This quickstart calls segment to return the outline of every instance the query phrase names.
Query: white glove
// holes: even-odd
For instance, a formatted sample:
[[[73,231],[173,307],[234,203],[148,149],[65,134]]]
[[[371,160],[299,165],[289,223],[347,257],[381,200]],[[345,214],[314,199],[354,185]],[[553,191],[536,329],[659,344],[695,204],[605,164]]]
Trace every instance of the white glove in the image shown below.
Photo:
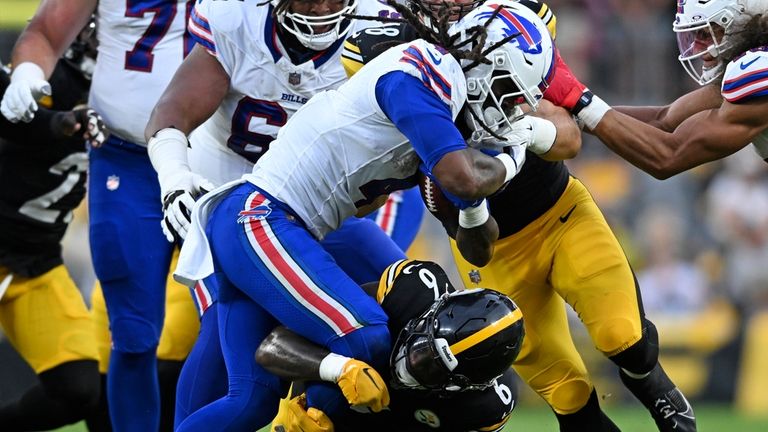
[[[5,92],[2,102],[0,102],[0,112],[10,121],[15,123],[21,120],[25,122],[29,122],[34,118],[34,114],[38,108],[36,100],[45,95],[51,96],[51,86],[45,79],[44,71],[36,64],[29,62],[24,62],[15,67],[11,76],[11,81]]]
[[[513,123],[511,128],[506,131],[503,135],[507,140],[507,144],[515,145],[516,144],[525,146],[529,150],[536,154],[540,155],[548,152],[555,142],[557,135],[557,131],[555,125],[550,121],[542,118],[530,116],[525,116]]]
[[[166,238],[169,242],[181,244],[188,232],[191,221],[191,211],[196,199],[214,188],[212,184],[200,175],[187,171],[180,171],[167,180],[166,186],[172,188],[163,195],[163,218],[161,225]]]
[[[164,233],[169,242],[181,242],[187,234],[191,220],[191,212],[195,199],[215,187],[208,180],[190,170],[187,157],[187,139],[185,134],[177,129],[171,128],[166,128],[157,132],[148,142],[148,153],[153,166],[158,173],[164,214],[161,224]]]

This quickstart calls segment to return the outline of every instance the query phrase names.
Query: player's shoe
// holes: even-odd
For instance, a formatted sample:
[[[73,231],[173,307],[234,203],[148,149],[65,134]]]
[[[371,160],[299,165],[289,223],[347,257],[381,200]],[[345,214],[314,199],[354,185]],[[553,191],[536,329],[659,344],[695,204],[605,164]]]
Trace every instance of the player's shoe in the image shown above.
[[[632,378],[620,369],[620,378],[625,385],[646,407],[651,414],[660,432],[697,432],[694,413],[690,404],[679,389],[673,383],[664,371],[661,365],[657,363],[650,373],[643,378],[639,379]]]
[[[696,422],[693,410],[690,404],[679,389],[676,386],[674,389],[665,393],[656,399],[653,404],[649,409],[660,431],[665,432],[696,432]]]

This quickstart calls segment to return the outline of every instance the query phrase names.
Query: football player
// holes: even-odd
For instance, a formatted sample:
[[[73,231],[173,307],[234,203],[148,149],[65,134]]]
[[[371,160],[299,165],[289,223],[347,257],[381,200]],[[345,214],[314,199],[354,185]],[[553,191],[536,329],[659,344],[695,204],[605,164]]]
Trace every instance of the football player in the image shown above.
[[[112,339],[107,385],[110,417],[116,430],[147,431],[159,429],[159,397],[156,352],[164,318],[165,287],[173,246],[165,240],[160,224],[162,213],[159,184],[148,157],[143,132],[153,105],[193,43],[185,26],[192,2],[184,0],[125,1],[121,0],[44,0],[19,39],[12,54],[14,66],[11,85],[0,105],[3,115],[11,121],[28,120],[33,117],[37,107],[35,98],[48,92],[47,81],[55,62],[94,12],[97,16],[99,48],[99,60],[95,67],[89,102],[103,117],[112,134],[102,147],[92,150],[89,155],[89,215],[91,248],[95,272],[102,286],[108,312]],[[192,324],[198,318],[193,314],[185,318]]]
[[[89,42],[93,29],[89,25],[82,37],[70,46],[65,56],[57,62],[50,80],[50,94],[40,102],[38,114],[30,123],[12,123],[0,116],[0,181],[4,186],[0,192],[0,322],[7,338],[38,376],[39,382],[15,400],[0,406],[0,420],[3,430],[11,431],[52,429],[82,420],[93,411],[99,398],[98,354],[93,339],[92,323],[81,294],[63,264],[61,252],[61,240],[72,217],[72,211],[79,205],[85,194],[87,160],[86,145],[99,146],[105,141],[103,126],[97,113],[83,105],[87,97],[95,54]],[[8,70],[0,66],[0,93],[6,93],[10,83]]]
[[[638,398],[649,407],[656,401],[661,403],[652,407],[652,414],[662,430],[671,430],[678,423],[680,430],[696,430],[691,407],[659,366],[655,327],[644,316],[634,277],[616,240],[588,192],[580,182],[570,176],[564,164],[556,161],[575,155],[573,150],[563,151],[581,143],[575,139],[570,147],[558,127],[558,138],[564,138],[556,147],[532,146],[526,154],[526,163],[518,176],[513,179],[503,191],[489,198],[491,215],[498,221],[499,239],[495,244],[495,257],[482,269],[465,259],[468,254],[453,243],[454,255],[466,286],[488,286],[501,291],[513,298],[523,310],[537,310],[525,327],[538,337],[526,339],[521,355],[514,366],[519,375],[550,404],[563,431],[591,430],[609,431],[618,429],[600,409],[596,392],[583,363],[570,338],[563,338],[568,326],[563,307],[563,300],[574,306],[585,324],[597,347],[620,367],[623,380]],[[562,105],[558,96],[570,90],[561,75],[564,71],[557,68],[553,82],[543,96]],[[429,2],[417,2],[415,8],[420,14],[420,23],[439,19]],[[375,55],[359,50],[360,44],[350,43],[344,61],[357,59],[359,63]],[[554,35],[554,17],[549,9],[534,2],[522,2],[548,20],[550,32]],[[512,126],[538,129],[539,119],[528,115]],[[453,238],[457,229],[455,220],[442,221]],[[407,35],[408,27],[397,31],[385,30],[392,35]],[[366,43],[372,47],[386,43],[380,38]],[[383,30],[367,30],[370,38]],[[590,300],[601,296],[605,303]],[[526,206],[514,205],[524,201]],[[472,247],[484,248],[481,243]],[[552,363],[562,367],[551,368]]]
[[[265,153],[282,125],[313,95],[325,89],[337,88],[346,78],[339,60],[344,35],[354,27],[365,24],[352,21],[344,15],[357,10],[366,14],[387,15],[392,11],[374,0],[314,1],[285,0],[265,3],[259,1],[223,2],[205,0],[194,5],[189,24],[192,35],[198,43],[172,80],[153,112],[146,129],[150,155],[159,175],[166,214],[164,225],[169,240],[182,238],[186,231],[192,200],[200,191],[199,186],[209,181],[216,186],[238,178],[252,169],[253,163]],[[178,387],[177,426],[189,414],[226,394],[226,374],[218,342],[216,309],[211,307],[217,297],[215,280],[198,284],[192,292],[203,315],[201,338],[183,368]],[[384,268],[405,255],[371,220],[350,218],[339,231],[324,238],[323,246],[357,283],[374,281]],[[194,129],[188,155],[186,135]]]
[[[226,428],[254,428],[267,424],[274,416],[278,400],[285,390],[282,379],[253,364],[252,354],[270,331],[279,323],[336,353],[379,366],[390,350],[385,314],[333,260],[318,241],[339,227],[346,218],[376,206],[388,193],[411,185],[420,165],[452,194],[469,203],[461,213],[460,235],[473,235],[473,228],[493,222],[480,199],[492,193],[517,173],[523,146],[515,146],[493,157],[469,148],[452,122],[466,99],[467,80],[484,89],[496,66],[530,61],[528,73],[518,80],[520,98],[535,108],[534,92],[540,92],[552,61],[551,44],[523,59],[497,12],[476,18],[478,26],[464,36],[488,40],[468,51],[455,49],[449,39],[439,47],[422,39],[390,49],[340,87],[317,94],[291,117],[249,175],[205,195],[194,207],[191,228],[185,240],[176,275],[187,282],[213,277],[220,283],[218,304],[220,341],[226,359],[230,391],[227,396],[195,412],[183,422],[178,430],[200,430],[215,422]],[[307,388],[307,405],[331,414],[348,404],[333,385],[317,385]],[[518,100],[503,92],[516,92],[512,85],[493,90],[510,108]],[[364,403],[378,410],[386,404],[385,392],[379,397]],[[467,78],[456,58],[468,57]],[[344,370],[344,363],[336,362],[332,376]],[[472,68],[470,63],[481,63],[486,67]]]
[[[761,158],[768,158],[768,83],[765,79],[768,62],[768,3],[757,0],[714,0],[704,3],[679,0],[673,28],[678,38],[680,52],[679,59],[689,73],[702,87],[681,97],[669,105],[661,107],[611,107],[573,78],[571,84],[575,88],[565,102],[573,107],[588,129],[612,150],[637,167],[662,180],[704,163],[725,157],[752,143]]]
[[[493,290],[468,290],[457,292],[441,267],[434,262],[403,260],[392,265],[383,273],[379,283],[366,284],[363,288],[381,304],[389,319],[388,326],[391,335],[398,335],[388,367],[379,371],[389,384],[391,400],[389,409],[374,416],[350,410],[333,421],[335,431],[407,432],[424,431],[497,431],[503,429],[516,403],[516,389],[510,365],[519,352],[524,335],[522,315],[511,300]],[[264,340],[256,354],[257,362],[284,379],[320,379],[324,363],[337,356],[282,327],[278,327]],[[301,406],[302,398],[281,402],[281,411],[271,425],[273,431],[311,430],[309,421],[319,425],[322,414],[311,408],[311,415]]]

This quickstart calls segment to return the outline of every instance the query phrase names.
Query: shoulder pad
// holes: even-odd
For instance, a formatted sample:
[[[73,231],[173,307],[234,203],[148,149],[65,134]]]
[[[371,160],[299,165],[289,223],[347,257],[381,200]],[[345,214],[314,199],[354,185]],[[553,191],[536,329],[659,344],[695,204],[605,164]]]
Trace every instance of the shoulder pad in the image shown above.
[[[392,23],[379,26],[369,27],[353,34],[346,39],[342,54],[342,63],[349,78],[353,75],[365,64],[389,48],[414,39],[413,30],[405,23]]]
[[[730,103],[742,103],[757,97],[768,96],[768,47],[760,47],[746,52],[741,56],[731,61],[726,67],[723,79],[721,91],[723,98]]]

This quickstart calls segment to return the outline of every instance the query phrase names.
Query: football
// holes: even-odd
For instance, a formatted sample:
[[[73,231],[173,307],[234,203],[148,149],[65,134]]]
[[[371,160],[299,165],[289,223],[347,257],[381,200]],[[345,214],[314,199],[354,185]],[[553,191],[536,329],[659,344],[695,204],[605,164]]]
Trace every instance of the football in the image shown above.
[[[419,173],[419,188],[423,202],[430,213],[441,222],[448,235],[454,239],[458,228],[458,217],[459,209],[452,204],[451,201],[446,198],[441,189],[432,179],[423,173]]]

